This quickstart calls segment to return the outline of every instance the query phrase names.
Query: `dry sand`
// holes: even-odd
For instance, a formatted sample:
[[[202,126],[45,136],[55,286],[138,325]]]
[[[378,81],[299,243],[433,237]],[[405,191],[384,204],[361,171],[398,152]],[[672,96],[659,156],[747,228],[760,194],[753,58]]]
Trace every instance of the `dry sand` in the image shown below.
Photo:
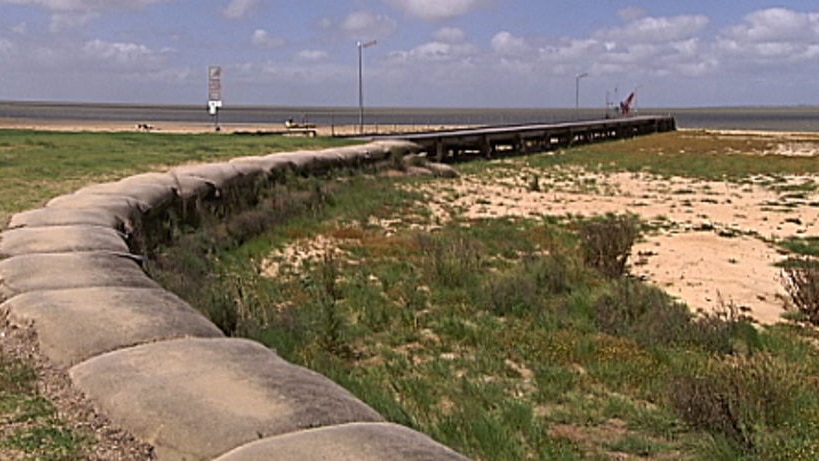
[[[56,119],[50,120],[38,119],[0,118],[0,128],[62,131],[75,132],[91,131],[96,132],[139,132],[180,133],[204,133],[215,132],[216,125],[212,122],[130,121],[107,121]],[[283,123],[219,123],[219,132],[228,134],[244,132],[255,133],[286,134],[296,136],[310,135],[309,131],[299,130],[287,130]],[[364,127],[366,134],[387,134],[450,129],[459,127],[431,125],[368,125]],[[317,136],[351,136],[359,134],[360,127],[356,125],[318,125],[312,128]]]
[[[431,199],[430,208],[443,221],[457,215],[471,218],[565,216],[592,216],[607,213],[632,213],[655,225],[658,231],[649,233],[635,248],[631,259],[632,273],[662,288],[694,309],[712,310],[729,304],[750,309],[750,315],[758,321],[767,324],[777,322],[782,314],[786,296],[781,284],[781,271],[773,265],[784,258],[772,242],[789,237],[815,236],[819,222],[819,192],[811,191],[800,197],[777,191],[763,184],[767,178],[752,178],[748,184],[659,177],[646,174],[620,173],[592,173],[575,168],[557,168],[549,170],[517,170],[513,173],[501,173],[490,179],[485,176],[463,176],[457,180],[426,185],[422,191]],[[776,154],[781,155],[818,155],[819,141],[815,143],[804,142],[794,148],[783,144]],[[819,180],[813,176],[788,176],[776,184],[798,185]],[[533,191],[532,182],[537,175],[539,191]]]

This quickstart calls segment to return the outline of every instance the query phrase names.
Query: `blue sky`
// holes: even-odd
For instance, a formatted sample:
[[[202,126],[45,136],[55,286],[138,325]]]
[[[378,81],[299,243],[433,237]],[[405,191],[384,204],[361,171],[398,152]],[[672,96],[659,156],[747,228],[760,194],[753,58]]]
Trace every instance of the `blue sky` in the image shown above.
[[[580,82],[580,105],[599,108],[637,88],[641,107],[678,107],[732,105],[819,105],[819,7],[814,1],[638,0],[75,0],[0,0],[0,100],[205,104],[207,97],[207,66],[223,66],[224,105],[278,105],[357,106],[357,41],[377,40],[379,44],[364,50],[364,81],[366,105],[426,107],[573,107],[577,74],[588,73]]]

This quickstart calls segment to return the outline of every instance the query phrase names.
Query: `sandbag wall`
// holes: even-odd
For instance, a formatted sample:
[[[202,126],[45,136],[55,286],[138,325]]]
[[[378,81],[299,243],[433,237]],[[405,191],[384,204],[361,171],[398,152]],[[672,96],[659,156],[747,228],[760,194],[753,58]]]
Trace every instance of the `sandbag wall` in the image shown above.
[[[216,214],[237,206],[252,206],[261,191],[286,172],[308,173],[366,165],[417,149],[414,144],[398,141],[381,141],[367,145],[239,158],[226,162],[176,167],[165,173],[138,174],[116,182],[93,185],[53,199],[43,207],[14,215],[0,238],[0,308],[13,326],[35,329],[41,354],[67,370],[74,384],[85,393],[96,409],[132,434],[153,445],[160,460],[184,460],[464,460],[462,456],[413,430],[386,422],[378,413],[324,376],[282,360],[275,352],[253,341],[226,337],[216,326],[186,302],[159,286],[143,271],[144,249],[168,238],[167,223],[171,216],[192,223],[203,205]]]

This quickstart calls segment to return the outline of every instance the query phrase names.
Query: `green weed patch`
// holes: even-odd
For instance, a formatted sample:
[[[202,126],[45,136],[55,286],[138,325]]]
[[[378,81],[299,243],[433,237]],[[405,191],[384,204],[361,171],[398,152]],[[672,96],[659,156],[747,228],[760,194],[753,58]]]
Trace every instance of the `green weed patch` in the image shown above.
[[[390,420],[420,430],[475,459],[566,459],[605,458],[624,453],[644,457],[692,458],[735,457],[758,459],[812,449],[813,424],[787,409],[799,404],[818,409],[809,392],[817,387],[812,371],[798,365],[807,352],[794,352],[800,335],[778,335],[775,343],[731,305],[719,314],[696,315],[664,294],[618,271],[607,271],[587,256],[581,222],[516,219],[457,221],[441,226],[423,212],[423,197],[405,192],[393,179],[328,180],[331,198],[307,218],[296,216],[213,258],[201,252],[199,262],[210,276],[208,291],[223,293],[229,306],[257,306],[241,331],[277,350],[286,359],[312,368],[342,384]],[[739,432],[725,429],[724,416],[709,414],[716,405],[702,389],[729,389],[748,384],[747,390],[731,397],[742,413]],[[278,277],[263,274],[264,261],[295,242],[322,241],[323,248],[288,269],[287,258],[277,258]],[[637,234],[628,233],[628,242],[609,252],[619,268]],[[788,390],[773,394],[743,380],[748,376]],[[630,218],[613,216],[609,221],[637,232],[641,226]],[[178,283],[196,287],[195,277]],[[697,380],[708,370],[709,383]],[[156,269],[160,280],[164,271],[161,264]],[[434,231],[416,229],[430,225]]]

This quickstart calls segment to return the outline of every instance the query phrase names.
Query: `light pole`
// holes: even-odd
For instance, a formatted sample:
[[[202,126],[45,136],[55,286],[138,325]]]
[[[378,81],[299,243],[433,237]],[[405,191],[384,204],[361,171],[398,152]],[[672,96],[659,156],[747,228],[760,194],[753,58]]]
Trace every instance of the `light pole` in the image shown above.
[[[359,133],[363,135],[364,115],[363,79],[363,49],[376,45],[377,41],[373,40],[365,43],[357,42],[358,54],[358,81],[359,103]]]
[[[576,74],[576,93],[575,118],[578,119],[579,117],[579,104],[580,84],[580,80],[583,78],[588,76],[590,74],[583,72],[585,73],[580,73]]]

